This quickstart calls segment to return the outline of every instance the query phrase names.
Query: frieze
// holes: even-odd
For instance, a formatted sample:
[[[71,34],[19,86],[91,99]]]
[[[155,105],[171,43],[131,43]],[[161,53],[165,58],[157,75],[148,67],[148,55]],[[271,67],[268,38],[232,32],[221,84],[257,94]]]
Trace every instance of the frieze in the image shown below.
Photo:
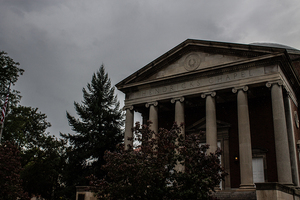
[[[226,83],[226,82],[235,81],[239,80],[253,77],[260,76],[264,74],[264,68],[262,67],[260,68],[255,68],[229,73],[207,77],[201,77],[192,79],[188,81],[181,82],[175,83],[170,83],[163,86],[157,87],[153,87],[149,89],[141,89],[140,91],[136,92],[130,94],[128,100],[154,96],[183,91],[186,90],[207,86]]]

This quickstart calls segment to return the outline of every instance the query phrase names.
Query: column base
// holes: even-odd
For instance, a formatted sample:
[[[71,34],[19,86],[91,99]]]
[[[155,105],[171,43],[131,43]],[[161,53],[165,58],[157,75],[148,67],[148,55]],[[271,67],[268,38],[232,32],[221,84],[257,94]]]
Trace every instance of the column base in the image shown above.
[[[294,184],[290,182],[277,182],[280,184],[288,186],[294,186]]]
[[[255,184],[241,184],[239,188],[239,189],[246,190],[250,190],[248,189],[252,190],[250,189],[255,189]]]

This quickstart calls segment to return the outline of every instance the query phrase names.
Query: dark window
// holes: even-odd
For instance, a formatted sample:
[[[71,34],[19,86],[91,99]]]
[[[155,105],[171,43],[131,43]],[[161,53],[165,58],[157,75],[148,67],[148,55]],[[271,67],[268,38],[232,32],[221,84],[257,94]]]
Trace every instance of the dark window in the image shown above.
[[[78,194],[78,200],[85,200],[85,194]]]

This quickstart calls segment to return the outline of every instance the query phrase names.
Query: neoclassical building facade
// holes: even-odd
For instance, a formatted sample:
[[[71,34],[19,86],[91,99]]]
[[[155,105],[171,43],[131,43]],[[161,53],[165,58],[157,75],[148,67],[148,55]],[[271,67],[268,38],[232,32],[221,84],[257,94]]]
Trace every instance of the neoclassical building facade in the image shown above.
[[[219,146],[223,151],[221,161],[223,166],[229,174],[221,185],[221,191],[256,191],[257,199],[261,199],[258,194],[259,189],[262,195],[269,194],[272,189],[266,189],[265,185],[276,190],[278,186],[294,188],[299,185],[299,132],[298,105],[300,82],[300,51],[286,46],[274,44],[240,44],[188,39],[145,66],[120,82],[115,86],[126,95],[124,109],[126,113],[125,136],[124,141],[126,145],[132,143],[127,138],[132,136],[132,129],[134,121],[134,111],[141,113],[144,123],[148,120],[152,121],[152,130],[157,131],[159,127],[170,128],[174,121],[185,124],[182,134],[204,132],[203,142],[210,145],[210,151],[215,151]]]

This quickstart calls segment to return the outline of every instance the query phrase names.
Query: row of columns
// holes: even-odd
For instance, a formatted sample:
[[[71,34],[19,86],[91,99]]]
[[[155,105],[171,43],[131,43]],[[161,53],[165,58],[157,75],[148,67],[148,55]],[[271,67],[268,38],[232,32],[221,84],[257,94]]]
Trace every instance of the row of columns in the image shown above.
[[[282,81],[277,81],[273,82],[269,82],[265,85],[271,88],[271,92],[273,116],[275,142],[278,178],[278,182],[284,184],[292,184],[292,177],[288,141],[287,130],[284,107],[284,103],[282,89]],[[248,89],[247,85],[242,87],[237,87],[232,89],[232,93],[237,93],[238,126],[239,139],[240,171],[241,183],[240,188],[249,189],[254,187],[253,181],[252,158],[252,153],[249,114],[247,93]],[[208,153],[212,153],[216,151],[217,147],[217,132],[216,109],[216,104],[215,100],[216,92],[202,93],[201,98],[205,98],[206,104],[206,143],[210,145]],[[132,146],[132,141],[128,140],[127,137],[132,137],[133,117],[133,107],[125,107],[126,111],[125,143],[125,148],[128,149],[128,144]],[[175,121],[179,124],[184,123],[184,97],[171,99],[171,103],[175,103]],[[153,122],[150,128],[157,133],[158,129],[158,107],[157,109],[158,102],[146,103],[146,107],[149,108],[149,120]],[[184,128],[181,134],[185,134]]]

